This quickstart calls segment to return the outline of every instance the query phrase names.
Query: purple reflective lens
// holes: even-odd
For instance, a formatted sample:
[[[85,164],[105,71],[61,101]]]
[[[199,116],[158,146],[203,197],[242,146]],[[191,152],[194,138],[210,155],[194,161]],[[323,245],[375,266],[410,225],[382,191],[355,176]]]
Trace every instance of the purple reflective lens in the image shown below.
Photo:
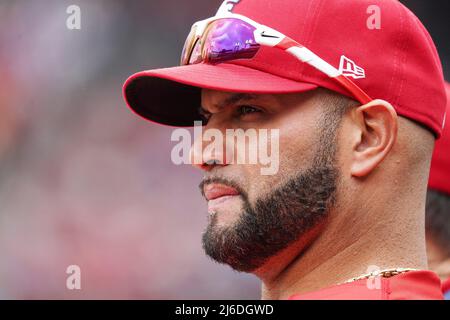
[[[233,18],[225,18],[214,21],[207,29],[203,47],[205,60],[210,63],[218,63],[230,60],[241,59],[249,59],[254,57],[260,46],[255,40],[254,35],[255,27],[241,20]]]
[[[195,38],[196,30],[196,26],[194,25],[191,29],[189,34],[185,42],[182,53],[181,58],[181,65],[185,65],[188,64],[189,55],[191,54],[193,43],[196,39]]]
[[[195,44],[192,50],[191,56],[190,56],[188,64],[196,64],[202,62],[201,47],[202,41],[201,39],[197,39]]]

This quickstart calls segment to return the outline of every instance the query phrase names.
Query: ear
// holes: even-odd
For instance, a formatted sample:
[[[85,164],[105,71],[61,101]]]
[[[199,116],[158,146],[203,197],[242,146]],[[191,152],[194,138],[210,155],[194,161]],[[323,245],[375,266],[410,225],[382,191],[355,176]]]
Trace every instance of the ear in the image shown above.
[[[356,125],[352,142],[352,150],[353,154],[352,158],[351,171],[352,176],[359,177],[365,176],[372,172],[385,158],[389,153],[396,141],[398,130],[398,117],[396,112],[391,104],[383,100],[374,100],[367,104],[356,108],[352,110],[352,119]]]

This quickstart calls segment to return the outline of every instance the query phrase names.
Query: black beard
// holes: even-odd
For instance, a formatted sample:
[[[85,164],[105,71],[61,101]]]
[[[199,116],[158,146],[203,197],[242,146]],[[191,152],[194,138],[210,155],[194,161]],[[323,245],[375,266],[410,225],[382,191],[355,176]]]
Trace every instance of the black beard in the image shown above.
[[[219,227],[217,221],[217,216],[213,215],[202,237],[203,247],[207,255],[217,262],[227,264],[237,271],[251,272],[263,266],[267,260],[287,248],[327,219],[331,209],[335,204],[340,171],[336,165],[337,161],[338,131],[344,113],[348,106],[326,104],[323,115],[318,123],[317,131],[313,160],[308,168],[293,173],[289,179],[266,195],[257,199],[253,207],[250,203],[247,194],[233,181],[221,178],[211,177],[202,182],[201,186],[206,182],[218,182],[235,188],[241,195],[243,202],[243,209],[235,223],[226,227]]]
[[[217,177],[209,177],[201,183],[201,187],[208,182],[218,182],[235,188],[239,192],[244,203],[243,210],[234,224],[227,227],[218,227],[217,222],[217,215],[213,215],[202,237],[203,247],[207,255],[217,262],[227,264],[237,271],[251,272],[263,266],[266,261],[295,242],[322,222],[326,221],[331,207],[335,206],[337,185],[339,178],[339,169],[335,166],[337,150],[337,130],[340,125],[341,115],[332,110],[325,112],[320,125],[316,143],[316,148],[310,167],[292,175],[290,179],[266,195],[256,200],[254,207],[250,204],[247,193],[233,181]]]
[[[247,195],[232,182],[225,179],[208,179],[208,182],[220,182],[237,188],[241,193],[244,204],[244,208],[235,224],[229,227],[217,227],[217,215],[213,215],[202,237],[203,247],[207,255],[217,262],[227,264],[237,271],[250,272],[262,266],[268,259],[286,248],[321,222],[325,220],[329,211],[329,207],[334,204],[338,174],[338,170],[332,165],[334,158],[329,148],[326,153],[321,152],[314,166],[292,178],[288,181],[263,198],[258,200],[254,208],[250,205]]]

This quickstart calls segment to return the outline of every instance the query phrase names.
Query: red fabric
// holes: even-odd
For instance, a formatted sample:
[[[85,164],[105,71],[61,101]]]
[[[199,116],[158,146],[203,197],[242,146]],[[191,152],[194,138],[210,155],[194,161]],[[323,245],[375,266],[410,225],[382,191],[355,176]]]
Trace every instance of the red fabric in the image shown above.
[[[143,71],[133,75],[125,83],[124,88],[137,79],[144,77],[157,77],[178,82],[187,85],[216,90],[225,90],[229,92],[242,92],[251,91],[255,93],[287,93],[308,91],[318,87],[314,84],[299,82],[267,73],[262,73],[254,69],[248,68],[242,66],[223,63],[224,64],[213,65],[202,63],[192,65]]]
[[[439,277],[434,273],[430,271],[412,271],[388,278],[380,278],[381,282],[380,289],[368,289],[367,280],[360,280],[350,283],[338,285],[309,293],[292,295],[288,300],[427,300],[431,299],[438,300],[443,300],[443,295],[441,289],[441,283]]]
[[[446,193],[450,196],[450,84],[447,82],[446,87],[448,100],[447,113],[447,121],[440,140],[437,141],[435,147],[432,160],[431,167],[429,182],[429,188]]]
[[[374,99],[380,98],[390,102],[400,115],[413,119],[427,126],[440,136],[443,122],[446,100],[441,63],[432,40],[423,26],[415,16],[397,0],[363,0],[353,1],[331,0],[242,0],[234,6],[233,12],[247,16],[252,19],[282,32],[309,49],[337,68],[342,55],[350,59],[365,70],[365,78],[351,79]],[[283,89],[285,82],[281,78],[308,83],[327,88],[348,95],[350,94],[337,83],[312,67],[299,61],[287,53],[273,48],[262,47],[253,59],[232,61],[226,64],[245,66],[250,72],[258,70],[259,77],[255,74],[251,83],[244,84],[240,89],[236,87],[235,79],[242,77],[244,83],[245,75],[244,69],[235,69],[236,75],[221,74],[221,66],[217,65],[212,69],[203,68],[192,83],[193,86],[238,90],[242,92],[276,92]],[[175,69],[165,69],[134,75],[132,79],[143,77],[169,78],[176,82],[188,83],[199,66],[189,66]],[[162,110],[162,106],[147,105],[142,99],[127,96],[127,101],[137,101],[129,106],[141,114],[153,114],[142,109],[156,107]],[[380,12],[380,29],[372,29],[368,27],[374,8]],[[141,90],[124,90],[125,94],[137,95],[152,89],[141,85]],[[269,74],[280,77],[278,82],[271,83],[269,89],[266,80]],[[194,104],[180,96],[178,102],[189,108]],[[212,72],[216,75],[216,82],[210,83]],[[171,105],[163,105],[167,108],[176,108],[176,101]],[[195,103],[198,108],[198,96],[194,96]],[[134,80],[129,80],[125,85],[130,86]]]
[[[443,293],[450,292],[450,278],[448,278],[448,279],[442,282],[442,291]]]

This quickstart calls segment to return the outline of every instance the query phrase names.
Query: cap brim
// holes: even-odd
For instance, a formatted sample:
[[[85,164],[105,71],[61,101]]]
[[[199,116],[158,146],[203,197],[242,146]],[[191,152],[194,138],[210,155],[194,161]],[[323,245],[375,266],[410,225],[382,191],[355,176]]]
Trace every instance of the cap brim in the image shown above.
[[[236,92],[262,94],[275,94],[303,92],[315,89],[317,85],[295,81],[243,66],[226,63],[214,65],[201,63],[193,65],[143,71],[135,74],[128,78],[123,87],[123,93],[128,106],[139,115],[151,121],[162,124],[180,127],[186,127],[193,126],[195,120],[201,120],[198,110],[201,104],[201,88],[230,92]]]

